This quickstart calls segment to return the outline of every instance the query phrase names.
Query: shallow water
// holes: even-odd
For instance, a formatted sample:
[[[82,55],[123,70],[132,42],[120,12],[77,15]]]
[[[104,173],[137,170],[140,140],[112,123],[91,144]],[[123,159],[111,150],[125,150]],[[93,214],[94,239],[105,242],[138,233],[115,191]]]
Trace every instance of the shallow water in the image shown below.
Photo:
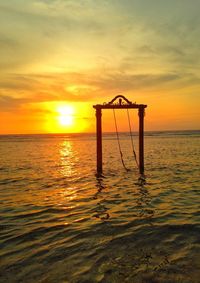
[[[145,138],[145,170],[146,180],[139,180],[136,166],[130,150],[131,143],[127,134],[121,134],[121,144],[126,165],[131,170],[126,173],[121,164],[115,135],[111,134],[105,135],[103,140],[104,174],[100,179],[95,176],[96,162],[95,135],[48,135],[26,136],[0,136],[0,282],[68,282],[72,283],[111,282],[155,283],[160,282],[198,283],[200,278],[199,253],[200,230],[199,173],[199,156],[200,132],[162,132],[160,133],[148,133]],[[137,150],[137,137],[134,137],[135,145]]]

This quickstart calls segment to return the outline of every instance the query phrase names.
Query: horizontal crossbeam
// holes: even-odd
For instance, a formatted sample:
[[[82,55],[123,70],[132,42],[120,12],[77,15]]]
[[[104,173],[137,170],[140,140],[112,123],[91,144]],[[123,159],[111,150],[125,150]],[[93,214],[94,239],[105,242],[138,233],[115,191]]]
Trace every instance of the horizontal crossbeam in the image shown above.
[[[143,109],[147,107],[147,105],[141,104],[115,104],[117,105],[113,104],[111,105],[107,104],[103,105],[105,104],[96,104],[98,105],[93,105],[93,108],[98,109],[132,109],[130,108],[135,109]]]

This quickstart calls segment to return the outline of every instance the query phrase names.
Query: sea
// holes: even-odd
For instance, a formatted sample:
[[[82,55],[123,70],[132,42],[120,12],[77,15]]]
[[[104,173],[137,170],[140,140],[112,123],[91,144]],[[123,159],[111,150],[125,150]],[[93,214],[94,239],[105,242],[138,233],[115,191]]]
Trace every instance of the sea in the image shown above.
[[[35,135],[0,135],[0,283],[26,283],[93,283],[97,282],[108,283],[116,282],[141,283],[200,283],[200,170],[199,166],[200,152],[200,131],[169,131],[167,132],[145,132],[145,175],[140,177],[133,152],[129,133],[119,133],[119,139],[126,170],[122,165],[117,139],[115,133],[103,133],[103,175],[96,175],[96,134],[57,134]],[[134,134],[133,139],[136,155],[138,151],[138,136]]]

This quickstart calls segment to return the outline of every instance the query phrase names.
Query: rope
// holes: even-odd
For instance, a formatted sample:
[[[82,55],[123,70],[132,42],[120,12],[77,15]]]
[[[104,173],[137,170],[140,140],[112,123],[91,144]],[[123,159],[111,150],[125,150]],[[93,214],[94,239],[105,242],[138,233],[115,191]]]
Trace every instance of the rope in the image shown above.
[[[129,125],[129,129],[131,140],[133,155],[137,166],[139,169],[139,164],[138,163],[136,154],[133,141],[133,137],[131,128],[130,117],[128,107],[127,109],[127,113]]]
[[[125,165],[123,158],[123,156],[120,143],[118,129],[117,124],[116,117],[114,109],[113,110],[114,119],[115,123],[115,126],[117,138],[119,150],[122,164],[126,171],[130,171],[129,170]]]

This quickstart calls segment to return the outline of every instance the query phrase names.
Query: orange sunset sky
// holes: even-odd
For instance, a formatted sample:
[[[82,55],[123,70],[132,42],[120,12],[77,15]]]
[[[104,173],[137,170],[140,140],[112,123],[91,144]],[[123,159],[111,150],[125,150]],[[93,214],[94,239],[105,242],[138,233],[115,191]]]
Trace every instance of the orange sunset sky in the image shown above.
[[[0,134],[23,133],[95,132],[95,113],[91,105],[110,101],[117,94],[123,94],[131,101],[148,105],[145,118],[145,130],[168,130],[199,129],[200,121],[199,107],[200,79],[200,0],[98,0],[12,0],[6,1],[0,0]],[[114,131],[114,125],[112,111],[104,111],[103,116],[103,130],[108,131]],[[128,130],[126,115],[118,111],[119,127],[122,132]],[[137,130],[137,113],[133,111],[132,117]]]

